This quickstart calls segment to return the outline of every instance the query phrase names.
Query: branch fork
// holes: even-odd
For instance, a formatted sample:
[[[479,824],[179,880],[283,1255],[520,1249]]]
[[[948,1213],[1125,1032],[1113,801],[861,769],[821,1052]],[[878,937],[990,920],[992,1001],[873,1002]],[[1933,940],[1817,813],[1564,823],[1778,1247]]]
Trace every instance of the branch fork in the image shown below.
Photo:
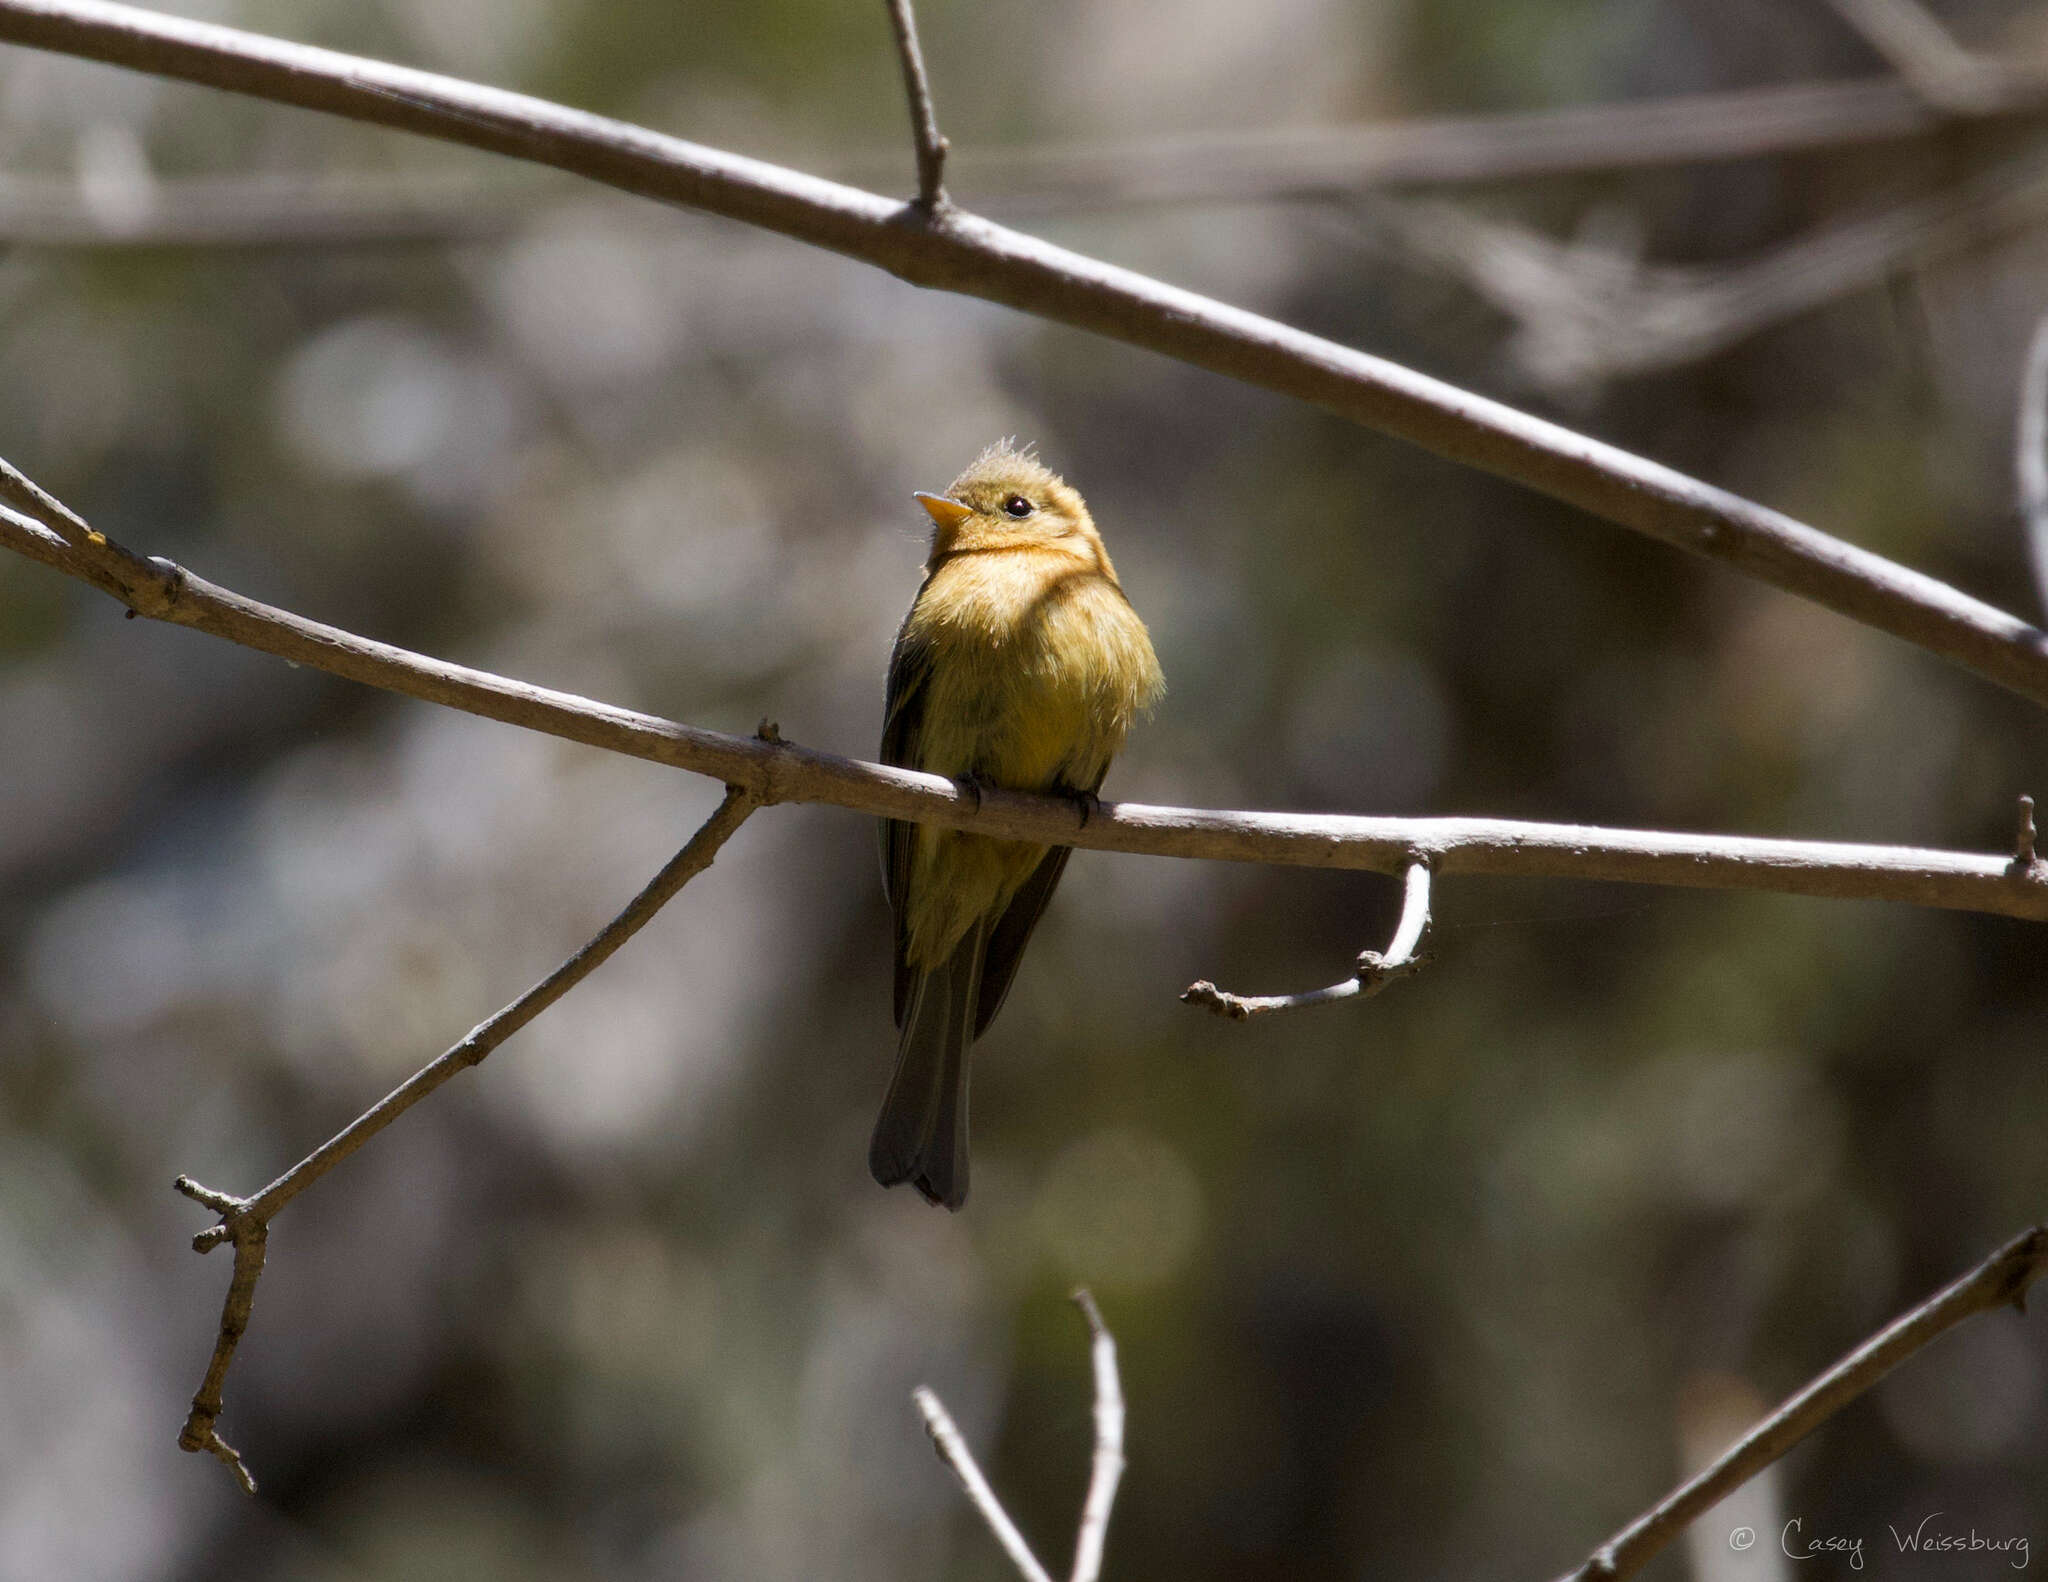
[[[1094,1398],[1093,1417],[1095,1432],[1090,1478],[1077,1531],[1075,1552],[1068,1582],[1098,1582],[1108,1526],[1125,1463],[1124,1448],[1125,1411],[1114,1341],[1089,1290],[1078,1287],[1071,1296],[1090,1328]],[[976,1510],[1025,1582],[1054,1582],[1002,1506],[946,1408],[932,1389],[919,1385],[912,1396],[941,1460],[953,1471]]]
[[[888,0],[888,9],[904,81],[910,115],[920,191],[912,206],[927,220],[935,219],[950,206],[943,184],[944,164],[951,145],[938,129],[932,93],[918,37],[911,0]]]
[[[224,1406],[224,1381],[252,1312],[255,1289],[263,1271],[269,1222],[292,1200],[409,1109],[461,1071],[475,1065],[591,973],[645,925],[694,876],[710,866],[719,849],[762,801],[745,788],[728,787],[724,800],[684,846],[610,923],[548,976],[471,1031],[258,1194],[245,1198],[207,1187],[181,1174],[173,1188],[220,1216],[219,1222],[193,1237],[194,1250],[203,1254],[227,1242],[235,1247],[234,1269],[209,1366],[178,1441],[182,1450],[211,1452],[232,1470],[246,1492],[254,1495],[257,1485],[240,1455],[219,1436],[215,1426]],[[762,721],[763,740],[773,739],[773,725]]]

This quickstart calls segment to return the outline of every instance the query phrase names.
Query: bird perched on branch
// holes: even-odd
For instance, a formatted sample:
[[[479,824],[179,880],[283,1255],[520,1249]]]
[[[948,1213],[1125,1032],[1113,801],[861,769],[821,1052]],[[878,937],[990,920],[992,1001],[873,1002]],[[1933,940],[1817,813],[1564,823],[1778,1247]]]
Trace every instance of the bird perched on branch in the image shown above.
[[[881,758],[890,764],[1011,790],[1072,793],[1086,813],[1132,722],[1162,693],[1164,681],[1145,626],[1130,606],[1082,497],[1029,453],[1004,442],[986,449],[941,495],[916,494],[935,527],[925,577],[896,640],[888,674]],[[1029,937],[1060,878],[1071,850],[889,820],[882,829],[885,882],[895,921],[894,1013],[901,1032],[896,1068],[870,1147],[870,1170],[885,1187],[909,1180],[928,1200],[956,1210],[967,1197],[968,1051],[1001,1007]]]

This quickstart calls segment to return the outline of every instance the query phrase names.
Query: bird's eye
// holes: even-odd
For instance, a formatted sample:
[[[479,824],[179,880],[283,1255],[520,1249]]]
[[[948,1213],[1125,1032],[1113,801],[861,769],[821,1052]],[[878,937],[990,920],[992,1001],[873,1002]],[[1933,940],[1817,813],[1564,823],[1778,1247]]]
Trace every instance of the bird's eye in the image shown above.
[[[1033,506],[1029,500],[1020,495],[1013,495],[1004,502],[1004,511],[1013,518],[1022,519],[1032,514]]]

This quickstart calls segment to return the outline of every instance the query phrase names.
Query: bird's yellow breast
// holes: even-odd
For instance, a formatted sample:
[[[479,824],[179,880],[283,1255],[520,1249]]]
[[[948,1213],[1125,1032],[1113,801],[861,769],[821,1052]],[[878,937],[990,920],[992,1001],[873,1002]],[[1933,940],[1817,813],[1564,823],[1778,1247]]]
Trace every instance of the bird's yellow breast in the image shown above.
[[[1159,667],[1143,624],[1093,556],[1034,546],[951,555],[933,570],[912,612],[908,635],[929,646],[932,662],[920,733],[918,768],[953,777],[977,775],[1014,790],[1089,789],[1098,783],[1137,714],[1153,700],[1161,686]]]

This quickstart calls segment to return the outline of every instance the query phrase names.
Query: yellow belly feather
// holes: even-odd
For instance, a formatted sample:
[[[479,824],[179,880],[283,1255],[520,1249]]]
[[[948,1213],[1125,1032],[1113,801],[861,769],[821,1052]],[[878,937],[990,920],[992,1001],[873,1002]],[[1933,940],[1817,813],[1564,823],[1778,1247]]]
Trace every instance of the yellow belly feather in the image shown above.
[[[917,768],[955,778],[977,776],[1012,790],[1088,789],[1098,784],[1135,718],[1161,690],[1160,671],[1144,627],[1113,581],[1082,556],[1047,547],[955,556],[932,572],[911,614],[906,634],[929,646],[932,662],[918,735]],[[908,890],[908,959],[913,966],[936,967],[980,917],[1001,912],[1046,852],[1043,846],[920,827],[915,837]]]

